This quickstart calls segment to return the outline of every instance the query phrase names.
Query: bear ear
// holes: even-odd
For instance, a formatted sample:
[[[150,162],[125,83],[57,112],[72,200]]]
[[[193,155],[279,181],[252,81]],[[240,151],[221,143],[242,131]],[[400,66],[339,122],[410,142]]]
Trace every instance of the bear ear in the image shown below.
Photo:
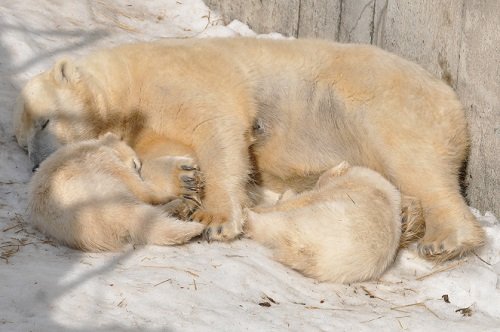
[[[54,78],[58,83],[62,84],[75,82],[80,79],[80,74],[77,67],[76,67],[71,59],[60,59],[55,65],[53,69]]]

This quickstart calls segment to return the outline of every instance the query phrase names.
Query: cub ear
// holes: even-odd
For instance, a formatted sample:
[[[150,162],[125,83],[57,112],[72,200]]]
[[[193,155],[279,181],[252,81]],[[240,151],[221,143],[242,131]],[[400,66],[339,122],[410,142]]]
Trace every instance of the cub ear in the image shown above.
[[[122,139],[121,137],[111,132],[107,132],[101,135],[100,135],[98,139],[103,141],[105,144],[108,143],[113,143],[119,141],[123,140]]]
[[[347,172],[351,167],[351,165],[346,161],[342,162],[336,166],[324,172],[319,178],[316,185],[316,188],[320,188],[331,181],[332,178],[341,176],[347,173]]]
[[[75,82],[80,79],[80,74],[78,69],[75,65],[71,59],[62,59],[57,61],[53,69],[54,78],[58,83],[62,84]]]
[[[331,175],[335,176],[339,176],[343,175],[348,171],[351,166],[348,161],[342,161],[342,162],[330,170]]]

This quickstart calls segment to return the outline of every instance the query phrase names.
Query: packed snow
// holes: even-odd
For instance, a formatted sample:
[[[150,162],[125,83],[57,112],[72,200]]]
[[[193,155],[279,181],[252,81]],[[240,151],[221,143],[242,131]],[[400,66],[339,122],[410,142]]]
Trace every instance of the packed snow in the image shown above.
[[[15,141],[11,121],[12,106],[20,87],[32,76],[47,68],[62,55],[79,56],[97,48],[131,41],[178,37],[185,38],[256,36],[245,24],[235,21],[226,26],[217,14],[209,10],[201,0],[102,1],[98,0],[38,0],[0,1],[0,286],[0,331],[235,331],[246,330],[347,331],[398,330],[421,331],[500,331],[500,223],[493,214],[474,211],[486,230],[489,244],[468,257],[436,266],[418,257],[414,247],[401,251],[393,267],[378,281],[347,285],[319,283],[285,267],[273,260],[269,251],[249,240],[240,240],[229,243],[208,243],[201,241],[178,247],[131,247],[120,253],[91,254],[79,252],[54,243],[37,232],[24,220],[27,186],[31,173],[29,159]],[[280,38],[279,34],[269,34],[268,38]]]

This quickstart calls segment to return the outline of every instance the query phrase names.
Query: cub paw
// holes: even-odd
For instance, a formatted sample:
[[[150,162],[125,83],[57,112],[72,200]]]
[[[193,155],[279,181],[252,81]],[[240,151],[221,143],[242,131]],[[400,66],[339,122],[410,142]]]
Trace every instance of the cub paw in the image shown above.
[[[452,225],[438,225],[439,227],[427,228],[424,237],[420,241],[418,245],[419,254],[425,258],[440,262],[459,257],[462,257],[474,250],[474,249],[483,245],[485,236],[481,226],[473,224],[474,225],[460,225],[460,227],[452,227]]]
[[[194,212],[191,217],[193,220],[201,223],[207,226],[203,232],[203,238],[209,242],[214,241],[227,241],[231,240],[235,238],[242,233],[242,223],[235,220],[230,219],[228,215],[220,213],[211,213],[208,211],[201,209]]]
[[[182,198],[177,198],[163,205],[163,210],[172,216],[178,219],[188,221],[195,210],[200,206],[193,201]]]

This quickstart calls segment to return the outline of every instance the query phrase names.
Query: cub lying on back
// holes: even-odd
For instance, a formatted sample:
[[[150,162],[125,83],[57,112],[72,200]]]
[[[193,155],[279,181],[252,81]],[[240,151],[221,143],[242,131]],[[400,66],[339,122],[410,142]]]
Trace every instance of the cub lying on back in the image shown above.
[[[346,161],[323,173],[312,190],[297,194],[286,192],[276,205],[268,207],[258,207],[252,210],[247,210],[248,216],[245,227],[247,236],[274,250],[276,258],[284,264],[318,280],[347,283],[378,278],[394,260],[401,239],[401,194],[392,184],[376,172],[364,167],[351,167]],[[410,233],[411,229],[406,229],[405,233]]]
[[[139,172],[141,164],[135,152],[115,135],[108,133],[101,138],[70,144],[60,148],[41,164],[31,180],[28,211],[30,219],[40,231],[71,247],[87,251],[118,250],[127,243],[165,245],[181,244],[200,234],[204,228],[202,224],[194,222],[184,222],[169,215],[167,211],[179,208],[179,200],[175,200],[169,188],[159,189],[141,178]],[[145,165],[151,175],[160,162],[167,164],[171,161],[177,162],[186,172],[179,171],[179,178],[192,179],[193,167],[189,165],[190,158],[172,157],[172,160],[155,160],[152,167]],[[174,178],[175,173],[172,168],[167,171],[170,179]],[[154,206],[150,204],[162,204],[171,201],[168,205]]]

